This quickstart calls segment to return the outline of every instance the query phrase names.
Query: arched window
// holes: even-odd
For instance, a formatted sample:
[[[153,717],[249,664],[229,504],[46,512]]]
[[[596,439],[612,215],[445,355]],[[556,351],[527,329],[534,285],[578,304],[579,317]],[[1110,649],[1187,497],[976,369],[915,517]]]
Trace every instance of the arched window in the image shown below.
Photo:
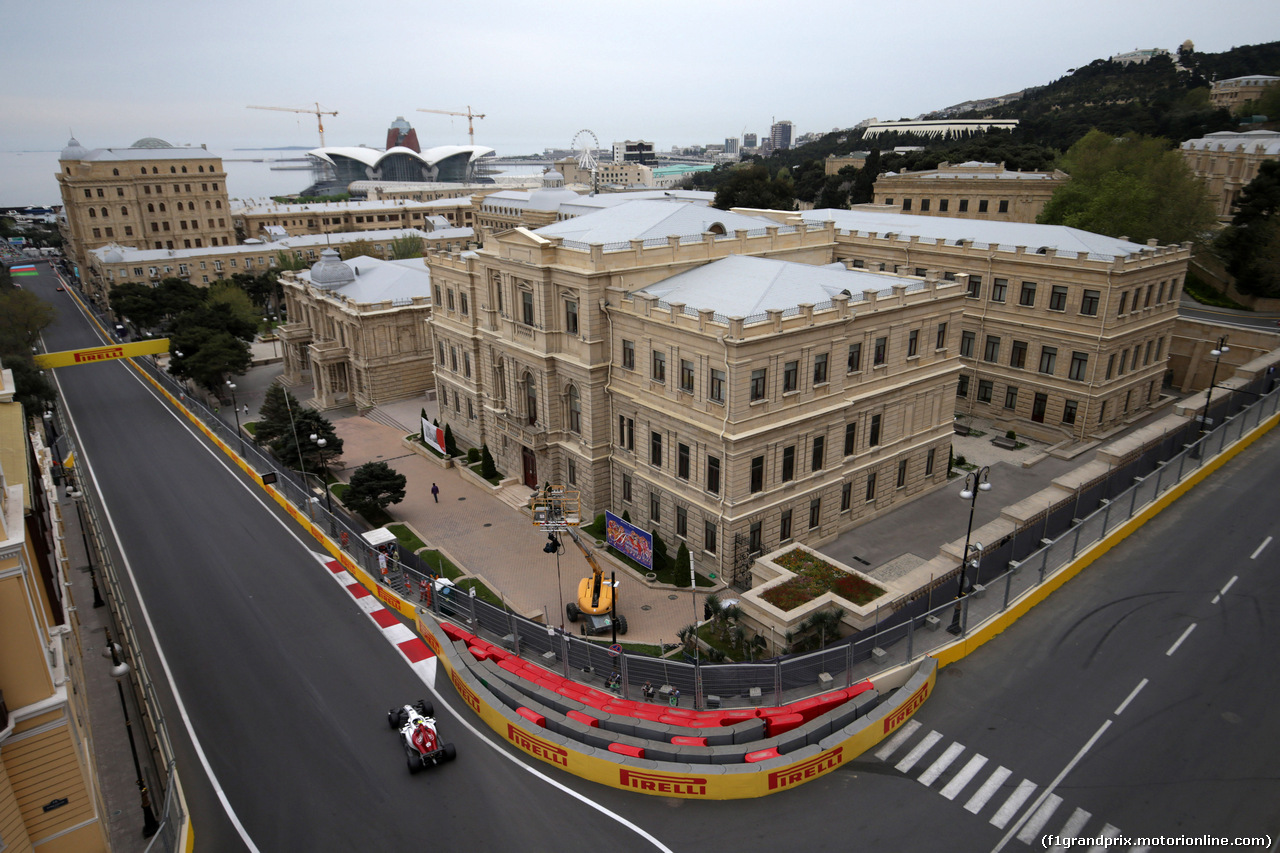
[[[505,403],[506,398],[505,369],[504,360],[499,358],[494,367],[494,383],[493,394],[495,401],[501,404]]]
[[[153,166],[152,169],[152,174],[158,174],[158,167]]]
[[[570,431],[581,434],[581,402],[579,393],[575,386],[570,386],[567,393],[568,411],[568,423]]]
[[[171,166],[170,169],[171,173],[176,174],[177,170],[176,166]]]
[[[525,405],[528,425],[537,425],[537,398],[536,383],[532,374],[526,373],[521,381],[524,388]]]
[[[146,175],[146,167],[144,167],[146,166],[140,167],[140,174]]]
[[[181,167],[181,172],[183,173],[187,173],[188,169],[185,165]]]
[[[209,200],[205,200],[204,204],[205,206],[206,211],[207,210],[211,209],[211,203]]]
[[[92,218],[96,218],[97,214],[95,209],[91,207],[88,209],[89,217]]]
[[[119,176],[119,172],[118,168],[113,168],[112,172],[113,176]]]
[[[164,202],[160,203],[159,208],[160,212],[166,212],[166,207]]]
[[[153,203],[149,203],[148,202],[147,207],[148,212],[153,213],[155,212],[155,208]]]
[[[222,205],[220,200],[215,200],[215,205],[217,209],[222,209]]]
[[[126,206],[122,206],[121,209],[121,216],[125,216],[126,218],[129,214],[128,213],[128,209]]]
[[[106,218],[109,216],[108,209],[104,207],[100,210],[102,218]]]

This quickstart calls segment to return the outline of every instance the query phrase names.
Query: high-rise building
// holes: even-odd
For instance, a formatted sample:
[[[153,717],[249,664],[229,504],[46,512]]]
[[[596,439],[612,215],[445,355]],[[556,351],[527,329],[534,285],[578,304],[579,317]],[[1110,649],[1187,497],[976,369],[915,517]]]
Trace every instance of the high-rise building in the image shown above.
[[[612,158],[614,163],[631,162],[645,164],[652,164],[656,162],[655,146],[653,142],[628,140],[624,142],[615,142],[612,146]]]
[[[742,144],[744,148],[756,148],[758,145],[758,138],[756,133],[744,133]]]
[[[727,155],[737,155],[739,152],[739,139],[735,137],[730,137],[725,139],[724,146],[724,153]]]
[[[789,149],[792,143],[794,128],[794,124],[790,121],[784,120],[773,123],[771,127],[770,137],[772,144],[773,150],[782,150]]]
[[[64,206],[62,227],[66,254],[75,263],[83,267],[87,250],[112,243],[148,249],[175,249],[235,245],[235,236],[221,158],[202,148],[175,147],[157,138],[143,138],[127,148],[85,149],[73,137],[60,154],[58,179]]]
[[[390,149],[394,147],[404,147],[421,154],[420,144],[416,135],[416,131],[403,116],[397,116],[388,129],[385,148]]]

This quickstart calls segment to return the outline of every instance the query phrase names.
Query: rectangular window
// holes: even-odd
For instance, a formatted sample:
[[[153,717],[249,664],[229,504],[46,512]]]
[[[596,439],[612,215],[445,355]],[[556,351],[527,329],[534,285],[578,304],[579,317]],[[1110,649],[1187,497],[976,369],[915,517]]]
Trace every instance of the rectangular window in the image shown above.
[[[936,341],[936,349],[944,349],[946,345],[947,323],[940,323],[937,328]]]
[[[873,366],[885,365],[887,358],[887,337],[878,337],[875,341]]]
[[[1128,355],[1128,350],[1126,349],[1120,352],[1120,358],[1118,371],[1118,375],[1123,376],[1126,370],[1126,367]]]
[[[982,280],[980,276],[970,275],[968,279],[967,290],[966,294],[967,298],[978,299],[981,297],[981,288]]]
[[[676,511],[676,535],[682,538],[687,538],[687,531],[688,519],[687,508],[677,506]]]
[[[711,554],[715,554],[717,547],[717,529],[715,524],[707,520],[704,524],[704,551]]]
[[[948,212],[949,203],[949,199],[939,199],[939,212]]]
[[[1126,307],[1129,293],[1124,291],[1121,295],[1117,316],[1123,316],[1126,312]]]
[[[721,461],[718,457],[712,456],[707,456],[707,475],[706,490],[713,494],[720,494],[720,472]]]
[[[758,521],[751,523],[749,530],[749,541],[748,548],[750,553],[758,553],[763,550],[762,533],[762,523]]]
[[[1008,208],[1009,202],[1006,200],[1000,200],[999,205],[998,212],[1003,214],[1008,212]]]
[[[1054,374],[1056,366],[1056,359],[1057,349],[1052,347],[1042,347],[1039,365],[1039,372],[1050,375]]]
[[[1000,345],[1000,337],[988,335],[986,339],[984,351],[984,359],[985,361],[994,363],[998,361]]]
[[[851,456],[855,451],[857,426],[856,422],[846,424],[844,440],[844,456]]]
[[[1012,343],[1010,362],[1011,367],[1020,369],[1025,368],[1027,350],[1028,346],[1026,342],[1015,340]]]
[[[1067,302],[1067,287],[1055,285],[1051,287],[1051,293],[1049,303],[1049,310],[1058,311],[1065,311]]]
[[[960,356],[972,358],[976,336],[973,331],[967,330],[962,332],[960,351]]]
[[[912,210],[912,199],[908,198],[904,198],[902,203],[902,207],[903,211],[908,211]]]
[[[763,491],[764,469],[764,456],[752,457],[750,471],[750,489],[751,493],[757,493]]]
[[[710,374],[710,387],[709,396],[712,401],[724,403],[724,390],[726,374],[723,370],[711,369]]]
[[[566,332],[576,336],[579,332],[578,311],[578,302],[570,300],[565,302]],[[466,313],[464,305],[464,313]]]
[[[851,501],[852,483],[846,482],[842,484],[841,493],[841,497],[840,512],[843,513],[849,511],[851,507]]]
[[[792,536],[792,511],[788,509],[782,511],[780,518],[780,541],[785,542],[790,540]]]
[[[1100,291],[1086,289],[1083,292],[1080,314],[1088,316],[1097,316],[1100,302]]]
[[[460,298],[460,313],[465,316],[469,315],[469,300],[468,296],[464,291],[459,294]],[[576,314],[575,316],[575,334],[576,332]]]
[[[677,463],[677,475],[679,479],[688,480],[690,475],[690,449],[688,445],[682,443],[678,444]]]
[[[908,358],[916,357],[918,354],[918,350],[919,330],[910,330],[908,338]]]
[[[983,403],[990,403],[992,398],[993,388],[993,382],[990,380],[979,380],[977,396],[977,401]]]
[[[881,435],[881,425],[882,417],[879,413],[872,416],[871,420],[869,438],[869,446],[874,447],[879,446]]]
[[[651,432],[651,464],[657,466],[661,466],[663,461],[662,446],[662,435],[657,432]]]
[[[1036,298],[1037,283],[1028,281],[1022,282],[1019,305],[1027,307],[1034,307]]]
[[[876,482],[876,473],[868,473],[866,485],[865,500],[868,502],[875,500]]]
[[[813,377],[813,381],[814,385],[822,384],[827,382],[828,353],[815,354]]]
[[[821,517],[821,498],[815,498],[810,501],[809,514],[809,530],[817,529],[820,525]]]
[[[958,211],[962,213],[968,212],[969,208],[969,199],[960,199],[959,202],[959,206]]]
[[[619,416],[620,430],[620,445],[623,449],[634,451],[634,419],[623,416]]]
[[[1088,359],[1088,354],[1079,352],[1073,352],[1069,368],[1068,378],[1077,381],[1085,381]]]
[[[1154,341],[1148,341],[1145,347],[1144,358],[1143,365],[1149,365],[1151,361],[1152,349]]]
[[[783,392],[787,393],[796,391],[798,386],[798,361],[787,362],[784,366],[784,383]]]
[[[635,349],[634,342],[624,339],[622,342],[622,368],[628,370],[634,370],[635,364]]]
[[[464,351],[463,360],[464,375],[467,379],[471,377],[471,361],[469,352]]]
[[[1115,365],[1116,355],[1113,353],[1109,355],[1107,365],[1105,376],[1105,380],[1110,380],[1112,377]]]
[[[655,523],[660,523],[661,517],[661,505],[660,494],[657,492],[650,492],[649,510],[650,516],[650,520]]]
[[[957,390],[956,394],[958,398],[968,398],[970,379],[969,375],[961,373],[958,379]]]
[[[651,377],[653,381],[665,384],[665,365],[666,361],[665,354],[655,350],[652,354],[652,366]]]
[[[1018,390],[1016,386],[1007,386],[1004,404],[1004,408],[1012,410],[1016,409],[1017,401],[1017,394]]]
[[[932,476],[934,468],[936,453],[936,448],[930,448],[926,456],[925,477]]]
[[[570,458],[567,462],[567,480],[569,485],[577,485],[577,469],[576,460]]]
[[[1145,298],[1143,307],[1150,307],[1152,301],[1153,293],[1155,288],[1155,284],[1149,284],[1146,289]]]
[[[632,479],[630,474],[624,473],[622,475],[622,500],[628,503],[632,501]]]
[[[1077,410],[1077,401],[1071,400],[1066,400],[1064,404],[1062,423],[1067,424],[1074,424],[1076,420]]]
[[[533,294],[529,291],[521,291],[522,310],[523,324],[530,326],[534,325],[534,317]]]
[[[1006,299],[1008,283],[1007,279],[997,278],[993,282],[993,286],[991,296],[991,302],[1004,303]]]
[[[757,369],[752,371],[750,385],[750,400],[753,401],[765,399],[767,382],[767,369]]]
[[[824,464],[825,448],[825,436],[818,436],[813,439],[811,457],[811,471],[818,471],[822,469]]]
[[[979,206],[978,213],[987,213],[989,204],[988,200],[982,198],[979,202]]]
[[[900,459],[898,465],[897,471],[896,488],[902,488],[906,485],[907,465],[907,459]]]
[[[687,393],[693,393],[694,389],[694,366],[692,361],[681,359],[681,390]]]
[[[1164,294],[1166,285],[1166,281],[1160,281],[1156,299],[1157,304],[1164,302]]]
[[[850,344],[848,351],[848,361],[847,370],[851,373],[856,372],[860,370],[861,351],[861,343]]]
[[[789,446],[783,449],[781,480],[784,482],[788,482],[794,479],[795,457],[795,446]]]
[[[928,212],[930,209],[930,205],[931,199],[925,198],[921,200],[920,209],[921,212]]]
[[[1163,338],[1161,338],[1156,340],[1156,349],[1155,358],[1158,362],[1162,357],[1163,345]]]

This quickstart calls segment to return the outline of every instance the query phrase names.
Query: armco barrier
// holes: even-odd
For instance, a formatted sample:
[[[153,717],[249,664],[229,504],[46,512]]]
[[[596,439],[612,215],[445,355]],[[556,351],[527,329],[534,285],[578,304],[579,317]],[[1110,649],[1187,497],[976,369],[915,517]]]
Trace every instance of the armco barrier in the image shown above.
[[[607,786],[654,795],[693,799],[735,799],[760,797],[816,779],[871,748],[904,724],[931,694],[936,679],[936,661],[924,658],[904,682],[902,673],[875,686],[882,692],[897,690],[869,715],[825,737],[821,742],[778,757],[760,755],[761,760],[750,763],[692,765],[627,756],[603,747],[590,746],[538,726],[497,698],[468,667],[468,663],[431,614],[419,608],[417,616],[418,631],[435,654],[461,698],[481,720],[506,741],[531,756],[580,777]]]

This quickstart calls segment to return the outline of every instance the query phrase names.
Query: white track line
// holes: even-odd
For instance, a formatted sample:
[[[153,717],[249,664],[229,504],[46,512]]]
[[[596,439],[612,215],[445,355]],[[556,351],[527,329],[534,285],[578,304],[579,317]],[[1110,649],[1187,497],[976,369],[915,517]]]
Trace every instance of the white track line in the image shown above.
[[[1192,631],[1196,627],[1197,623],[1191,623],[1184,631],[1182,634],[1166,652],[1166,656],[1172,656]]]
[[[1113,713],[1115,716],[1119,716],[1128,706],[1131,702],[1148,683],[1148,679],[1143,678],[1139,684],[1135,687],[1127,697]]]
[[[940,792],[945,799],[953,800],[982,768],[988,760],[984,755],[974,755]]]
[[[1012,773],[1010,769],[1000,765],[966,803],[964,809],[976,815]]]

